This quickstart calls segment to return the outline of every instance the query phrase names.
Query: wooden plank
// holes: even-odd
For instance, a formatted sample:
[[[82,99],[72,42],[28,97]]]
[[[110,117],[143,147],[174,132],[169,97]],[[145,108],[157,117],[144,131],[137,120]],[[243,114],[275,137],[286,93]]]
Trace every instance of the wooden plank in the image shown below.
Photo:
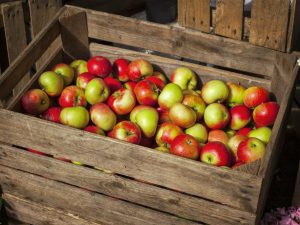
[[[135,181],[111,174],[104,173],[99,171],[84,167],[80,167],[47,157],[41,156],[16,148],[5,145],[0,145],[0,164],[6,166],[42,176],[47,174],[47,178],[52,179],[100,193],[133,202],[155,209],[176,215],[196,221],[199,221],[210,224],[252,224],[255,220],[255,215],[231,208],[223,205],[198,198],[189,196],[185,194],[144,183]]]
[[[287,31],[289,15],[289,5],[290,1],[284,0],[253,0],[252,4],[251,17],[251,24],[250,37],[249,42],[253,44],[281,51],[286,51]]]
[[[287,52],[290,52],[294,50],[299,50],[300,48],[299,39],[300,41],[300,1],[298,0],[293,0],[292,2],[290,15],[289,26],[288,34],[287,47]]]
[[[0,141],[28,148],[38,149],[54,156],[63,156],[74,161],[78,161],[88,165],[107,169],[111,171],[155,184],[170,188],[218,202],[237,208],[251,212],[255,212],[262,179],[252,175],[215,167],[169,154],[164,154],[151,149],[92,134],[65,126],[18,113],[8,111],[0,108]],[[86,154],[81,154],[84,147]],[[181,182],[177,181],[180,176]],[[202,181],[205,176],[205,182]]]
[[[300,165],[299,163],[298,173],[295,186],[293,198],[292,203],[292,205],[296,206],[300,206]]]
[[[215,33],[219,35],[235,39],[240,40],[242,39],[243,21],[243,16],[244,0],[217,0],[216,5],[216,16]]]
[[[243,74],[236,73],[205,66],[203,66],[186,62],[159,56],[144,53],[111,46],[98,44],[96,43],[90,43],[90,50],[92,55],[105,55],[112,62],[118,58],[122,57],[129,60],[133,60],[137,58],[143,58],[151,62],[155,65],[155,70],[162,70],[168,77],[177,67],[184,66],[192,69],[199,77],[202,84],[212,79],[221,79],[225,81],[230,81],[239,83],[247,87],[257,85],[262,86],[270,90],[271,84],[270,80],[248,76]]]
[[[6,193],[14,195],[42,204],[47,207],[58,209],[95,223],[112,224],[137,225],[141,224],[150,225],[164,224],[169,225],[173,224],[184,225],[200,225],[194,222],[171,215],[137,205],[93,192],[52,180],[6,167],[0,166],[0,180],[2,185],[3,193]]]
[[[178,0],[178,23],[182,26],[198,30],[209,33],[210,31],[210,0]]]
[[[202,33],[173,26],[150,23],[146,21],[142,21],[131,18],[127,18],[116,15],[113,15],[101,12],[97,12],[90,10],[83,10],[87,12],[89,37],[101,40],[147,49],[190,59],[224,67],[267,76],[272,76],[274,68],[274,61],[278,52],[264,48],[251,45],[247,43],[217,36]],[[68,7],[69,9],[78,12],[82,11],[83,9]]]
[[[57,13],[52,22],[45,27],[41,33],[36,36],[36,37],[24,50],[11,65],[0,78],[0,86],[4,87],[6,88],[0,88],[0,99],[6,99],[10,95],[11,91],[15,86],[20,78],[27,72],[29,71],[36,61],[45,51],[54,40],[56,39],[60,32],[60,28],[59,24],[58,19],[64,10],[64,8]]]

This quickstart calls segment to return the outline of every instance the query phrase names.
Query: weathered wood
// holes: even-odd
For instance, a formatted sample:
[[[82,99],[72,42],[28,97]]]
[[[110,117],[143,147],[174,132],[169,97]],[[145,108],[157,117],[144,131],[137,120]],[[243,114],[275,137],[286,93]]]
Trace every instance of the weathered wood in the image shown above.
[[[298,174],[296,180],[296,182],[294,192],[292,203],[292,205],[296,206],[300,206],[300,165],[299,163]]]
[[[229,37],[234,39],[241,40],[242,39],[243,23],[243,16],[244,0],[217,0],[216,5],[216,14],[215,33],[222,36]]]
[[[202,31],[209,33],[210,31],[210,17],[211,19],[210,12],[210,0],[178,0],[178,23],[182,26]]]
[[[78,161],[85,164],[106,169],[121,174],[180,191],[208,199],[251,212],[255,212],[261,183],[261,178],[251,175],[215,167],[169,154],[164,154],[151,149],[92,134],[86,132],[25,115],[0,109],[0,140],[6,143],[39,150],[55,156],[63,156],[74,161]],[[84,143],[85,154],[82,154],[82,143]],[[181,182],[178,182],[178,177],[181,177]],[[202,181],[205,176],[205,182]]]
[[[300,1],[298,0],[293,0],[292,2],[290,15],[289,24],[288,34],[287,45],[287,51],[290,52],[297,49],[299,50],[300,48],[300,42],[299,44],[300,36]]]
[[[284,0],[253,0],[252,4],[251,15],[251,22],[250,37],[249,42],[253,44],[281,51],[286,51],[287,31],[288,22],[289,14],[289,5],[290,1]]]
[[[73,225],[85,225],[89,224],[94,225],[100,225],[99,223],[95,223],[81,218],[72,214],[56,208],[47,207],[41,203],[37,203],[27,199],[24,199],[15,195],[10,194],[6,192],[3,196],[5,203],[6,212],[9,217],[14,219],[14,221],[10,221],[12,225],[20,225],[39,224],[43,224],[64,225],[68,224]],[[17,222],[16,220],[24,221],[22,222]]]
[[[27,72],[29,71],[36,61],[45,51],[49,46],[56,38],[60,32],[60,28],[58,20],[59,17],[65,9],[61,9],[56,15],[50,24],[45,27],[42,32],[37,35],[35,39],[31,42],[17,58],[3,74],[0,78],[0,86],[1,86],[6,88],[0,88],[0,99],[6,99],[9,95],[11,91],[15,86],[20,78]]]
[[[21,197],[43,205],[47,207],[53,208],[67,212],[79,217],[95,223],[133,225],[146,224],[153,225],[162,224],[196,225],[197,223],[171,215],[137,205],[93,192],[38,176],[16,170],[6,167],[0,166],[0,179],[2,186],[3,192]]]
[[[112,62],[118,58],[122,57],[129,60],[133,60],[137,58],[143,58],[148,60],[154,64],[156,70],[161,70],[169,77],[176,68],[181,66],[185,66],[195,71],[198,75],[202,83],[206,82],[212,79],[223,79],[221,80],[236,82],[247,87],[257,85],[270,89],[271,81],[266,79],[258,78],[237,73],[227,71],[205,66],[203,66],[186,62],[167,58],[135,51],[94,43],[90,43],[90,50],[92,55],[104,55],[109,58]]]
[[[256,175],[258,173],[261,163],[261,159],[260,159],[258,160],[257,160],[253,162],[245,164],[235,168],[236,169],[234,170],[241,171],[252,174]]]
[[[173,26],[155,24],[144,21],[140,21],[132,18],[127,18],[116,15],[112,15],[105,13],[88,10],[84,10],[87,12],[87,16],[89,31],[89,37],[101,40],[123,44],[138,47],[191,59],[233,69],[239,70],[271,77],[274,69],[274,62],[277,52],[272,50],[251,45],[247,43],[207,34]],[[68,6],[69,10],[73,10],[77,12],[84,11],[82,9]]]
[[[78,186],[82,188],[112,196],[119,198],[155,209],[194,220],[204,222],[210,224],[252,224],[255,220],[255,215],[245,212],[212,202],[194,197],[189,196],[185,194],[144,183],[131,180],[111,174],[104,173],[84,167],[80,167],[47,157],[41,156],[6,145],[0,145],[0,164],[6,166],[42,176],[47,173],[47,178]],[[219,211],[212,212],[216,207]]]

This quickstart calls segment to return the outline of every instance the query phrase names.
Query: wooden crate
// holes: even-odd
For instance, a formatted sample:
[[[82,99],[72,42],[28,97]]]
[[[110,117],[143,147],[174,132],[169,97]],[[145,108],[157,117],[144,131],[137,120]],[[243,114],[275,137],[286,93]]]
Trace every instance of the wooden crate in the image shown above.
[[[210,33],[238,40],[243,40],[255,45],[277,50],[284,52],[294,50],[299,47],[300,29],[299,18],[300,0],[252,0],[251,13],[244,11],[244,0],[215,0],[216,4],[216,8],[211,8],[211,0],[178,0],[178,23],[182,26],[202,31],[203,32]]]
[[[53,19],[17,58],[0,78],[0,97],[2,104],[0,111],[0,181],[8,215],[17,220],[32,224],[203,224],[258,224],[265,202],[274,166],[277,162],[290,106],[290,101],[298,69],[295,56],[237,41],[185,29],[177,26],[161,25],[115,15],[70,6],[66,6],[55,15]],[[24,92],[35,85],[38,77],[44,70],[59,62],[68,62],[76,58],[87,58],[93,55],[103,55],[112,60],[118,57],[131,59],[141,57],[146,59],[169,75],[177,66],[187,66],[195,71],[202,82],[212,79],[238,82],[246,86],[259,85],[271,91],[281,107],[273,129],[272,135],[264,158],[234,170],[215,167],[199,162],[163,153],[147,148],[123,142],[54,123],[20,113],[19,100]],[[27,84],[16,95],[12,95],[13,88],[58,37],[60,43],[48,53],[48,57],[43,59],[40,66]],[[172,55],[215,65],[220,68],[214,68],[112,46],[110,42],[133,47],[143,48],[166,55]],[[49,157],[37,155],[23,150],[27,148],[37,149],[55,157],[64,157],[74,161],[78,161],[89,166],[79,166]]]

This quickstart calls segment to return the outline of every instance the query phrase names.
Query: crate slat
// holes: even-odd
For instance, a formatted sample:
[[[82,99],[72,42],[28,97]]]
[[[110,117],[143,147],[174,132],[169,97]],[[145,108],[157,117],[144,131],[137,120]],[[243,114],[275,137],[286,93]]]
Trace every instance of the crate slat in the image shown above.
[[[211,18],[210,11],[210,0],[178,0],[178,23],[182,26],[198,30],[209,33],[210,31],[210,22]]]
[[[292,203],[295,206],[300,206],[300,165],[299,163],[298,171],[298,175],[297,175],[295,187],[294,192]]]
[[[216,12],[215,33],[222,36],[229,37],[234,39],[241,40],[242,39],[243,21],[243,16],[244,0],[217,0],[216,5]]]
[[[298,0],[293,0],[292,2],[290,15],[288,35],[287,47],[287,51],[290,52],[296,49],[299,50],[300,48],[299,39],[300,41],[300,1]]]
[[[249,42],[256,45],[274,49],[285,52],[286,49],[287,31],[288,20],[289,16],[289,5],[290,1],[284,0],[253,0],[252,4],[251,19],[251,25]]]

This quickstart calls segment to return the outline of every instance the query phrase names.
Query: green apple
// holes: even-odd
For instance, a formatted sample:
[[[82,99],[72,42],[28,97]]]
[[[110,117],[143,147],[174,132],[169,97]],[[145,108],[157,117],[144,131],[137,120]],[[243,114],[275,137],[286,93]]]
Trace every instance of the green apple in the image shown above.
[[[207,130],[205,126],[199,123],[196,123],[196,124],[189,128],[185,130],[185,133],[190,135],[194,137],[199,143],[206,143],[208,138],[208,134]]]
[[[110,92],[109,88],[108,87],[102,78],[93,78],[87,85],[85,91],[85,96],[88,103],[92,105],[98,103],[100,103],[106,101],[109,96]]]
[[[182,101],[183,99],[183,93],[181,89],[178,85],[173,83],[168,83],[163,89],[161,93],[158,98],[158,103],[161,108],[167,110],[171,108],[175,103],[178,103]]]
[[[244,93],[246,89],[242,86],[241,85],[230,82],[228,82],[227,85],[229,89],[229,93],[227,101],[228,105],[232,107],[233,106],[238,105],[242,105],[243,103]]]
[[[42,73],[39,78],[38,81],[39,84],[43,91],[44,90],[49,96],[53,97],[56,97],[60,95],[64,87],[64,82],[63,78],[54,72],[52,71],[47,71],[43,73]]]
[[[89,113],[85,108],[81,106],[76,106],[78,107],[71,107],[63,108],[60,114],[60,120],[62,124],[70,126],[76,128],[82,129],[86,127],[88,125],[89,121]]]
[[[171,75],[170,79],[172,83],[174,83],[180,86],[182,90],[194,90],[197,86],[198,80],[196,74],[190,69],[186,67],[180,67],[176,69],[175,70]]]
[[[220,103],[226,101],[229,95],[229,89],[228,87],[223,81],[219,80],[212,80],[208,82],[202,87],[201,94],[201,95],[204,101],[208,104],[210,104],[216,102]]]
[[[116,124],[117,120],[117,118],[115,114],[110,108],[109,106],[103,103],[96,103],[98,104],[94,104],[90,109],[91,119],[94,124],[98,127],[99,127],[105,131],[109,131],[113,129],[113,128]]]
[[[87,72],[88,72],[87,66],[87,62],[86,61],[81,59],[76,59],[78,60],[74,60],[70,65],[73,69],[75,73],[75,78],[76,78],[81,74]]]
[[[66,64],[62,63],[56,65],[55,66],[52,70],[59,75],[62,76],[62,77],[64,81],[64,85],[66,86],[70,85],[73,81],[74,77],[74,72],[73,68]]]
[[[195,111],[191,108],[181,103],[175,103],[171,108],[169,112],[169,116],[172,122],[176,125],[182,128],[188,128],[194,125],[197,119],[197,115]]]
[[[212,103],[206,107],[204,114],[204,120],[206,125],[211,129],[222,129],[226,127],[230,120],[230,115],[226,107],[223,105],[219,103]]]
[[[267,144],[269,142],[272,130],[268,127],[261,127],[250,131],[248,135],[248,137],[252,137],[256,138],[260,140],[264,143]]]

